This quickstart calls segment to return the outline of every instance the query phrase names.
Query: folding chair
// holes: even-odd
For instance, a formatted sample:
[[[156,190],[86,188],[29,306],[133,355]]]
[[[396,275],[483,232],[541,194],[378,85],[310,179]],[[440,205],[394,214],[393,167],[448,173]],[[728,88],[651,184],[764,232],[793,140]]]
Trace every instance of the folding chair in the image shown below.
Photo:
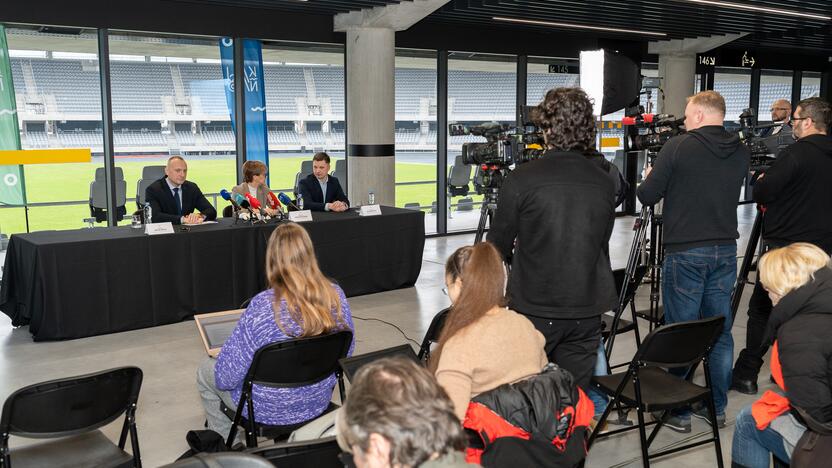
[[[315,384],[336,373],[342,402],[345,396],[344,384],[338,362],[339,359],[346,357],[352,340],[352,332],[345,330],[326,335],[296,339],[273,343],[260,348],[255,354],[243,382],[243,389],[235,412],[222,403],[220,408],[233,422],[225,445],[230,449],[234,442],[238,425],[246,428],[246,446],[257,447],[257,436],[276,440],[286,436],[309,421],[303,421],[293,424],[276,426],[260,424],[255,421],[252,394],[253,385],[277,388],[294,388]],[[331,402],[325,413],[338,407]],[[247,412],[247,418],[243,417],[244,408]]]
[[[413,349],[409,344],[403,344],[401,345],[347,358],[340,359],[339,364],[342,370],[343,374],[347,381],[352,381],[355,375],[361,367],[372,362],[385,357],[402,356],[413,360],[414,361],[419,361],[416,354]]]
[[[264,458],[277,467],[308,468],[342,468],[346,466],[338,459],[341,452],[335,437],[330,437],[311,441],[305,441],[273,445],[268,447],[250,450],[247,452]]]
[[[638,428],[639,432],[643,464],[645,468],[649,467],[649,460],[713,442],[719,468],[723,467],[722,455],[709,371],[708,355],[721,333],[725,317],[713,317],[705,319],[666,325],[655,330],[646,337],[630,363],[627,371],[611,375],[593,377],[592,386],[613,398],[601,417],[589,440],[588,447],[592,446],[596,438],[620,433]],[[648,449],[672,409],[682,408],[701,401],[706,402],[710,416],[713,435],[708,439],[650,454]],[[637,410],[638,425],[600,433],[613,407],[622,404]],[[696,366],[699,362],[703,363],[706,385],[702,387],[691,382]],[[645,423],[644,412],[658,412],[664,413],[660,421]],[[662,368],[688,368],[687,376],[683,380]],[[647,425],[656,425],[648,438],[645,430]]]
[[[633,274],[625,286],[626,274],[625,269],[618,269],[613,271],[614,280],[620,300],[617,310],[613,311],[612,316],[608,313],[602,315],[602,336],[606,344],[605,349],[608,367],[612,369],[625,366],[629,363],[611,365],[610,361],[616,336],[633,330],[637,346],[641,345],[640,333],[638,328],[637,315],[635,304],[635,295],[648,269],[647,265],[637,265]],[[631,312],[631,321],[621,318],[628,305]]]
[[[6,399],[0,418],[0,468],[11,468],[14,461],[14,467],[81,466],[141,467],[141,461],[135,421],[136,406],[142,381],[142,370],[136,367],[123,367],[86,375],[54,380],[28,386],[16,391]],[[119,418],[123,413],[125,417],[118,445],[109,440],[99,429]],[[8,444],[10,435],[41,439],[59,439],[10,450]],[[131,441],[132,456],[124,450],[128,433]]]
[[[273,468],[274,465],[262,457],[251,454],[235,452],[219,452],[215,453],[199,453],[191,457],[179,460],[174,463],[166,465],[160,468]]]
[[[451,308],[447,308],[442,310],[433,318],[423,339],[417,356],[420,361],[427,361],[430,356],[431,348],[432,344],[437,343],[446,319]]]

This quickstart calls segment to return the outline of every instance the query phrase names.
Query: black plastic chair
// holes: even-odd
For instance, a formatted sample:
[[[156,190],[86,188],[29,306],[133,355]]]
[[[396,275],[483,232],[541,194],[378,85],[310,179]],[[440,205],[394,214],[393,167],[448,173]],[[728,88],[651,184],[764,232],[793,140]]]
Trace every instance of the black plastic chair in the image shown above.
[[[649,467],[649,460],[713,442],[715,446],[718,466],[723,467],[721,448],[709,372],[708,354],[721,334],[725,317],[713,317],[705,319],[668,325],[656,329],[647,336],[631,362],[627,371],[607,376],[595,376],[592,381],[593,386],[612,398],[591,436],[588,444],[590,449],[596,438],[616,434],[635,429],[639,430],[643,463],[644,467]],[[672,409],[685,407],[697,402],[705,402],[709,411],[713,434],[711,438],[651,454],[648,449]],[[623,405],[637,410],[638,425],[600,433],[613,407]],[[695,369],[699,362],[703,363],[706,385],[702,387],[691,382]],[[644,412],[664,412],[661,420],[648,423],[644,421]],[[684,379],[671,374],[663,368],[689,368]],[[656,425],[648,438],[646,434],[647,425]]]
[[[230,205],[228,205],[223,208],[222,215],[223,218],[229,218],[233,217],[233,207]]]
[[[433,318],[423,339],[417,356],[420,361],[426,361],[430,358],[431,346],[435,343],[437,343],[449,311],[450,313],[450,308],[446,308],[441,311]]]
[[[199,453],[191,457],[177,461],[171,464],[165,465],[160,468],[273,468],[274,465],[262,457],[252,454],[236,452],[219,452],[215,453]]]
[[[343,468],[344,464],[338,459],[341,452],[335,437],[281,444],[249,450],[248,453],[254,454],[267,460],[276,467],[303,468]]]
[[[251,396],[253,385],[277,388],[293,388],[311,385],[324,380],[334,373],[337,377],[341,401],[345,398],[344,384],[338,360],[347,356],[353,335],[351,331],[345,330],[325,335],[296,339],[273,343],[260,348],[255,354],[243,382],[243,389],[235,412],[222,403],[220,408],[233,422],[225,445],[230,449],[235,439],[238,424],[246,428],[246,446],[257,447],[257,436],[276,440],[285,437],[309,421],[304,421],[288,425],[274,426],[256,423],[254,417],[254,408]],[[331,402],[325,413],[336,409],[337,405]],[[244,407],[247,411],[247,418],[243,417]]]
[[[0,419],[0,468],[10,468],[14,461],[14,467],[75,466],[130,466],[141,467],[140,453],[135,421],[136,406],[142,381],[142,370],[136,367],[123,367],[81,376],[59,379],[27,386],[14,392],[5,401]],[[118,419],[122,414],[126,414],[118,444],[114,444],[98,429]],[[59,440],[36,444],[9,451],[8,443],[10,435],[30,438]],[[132,456],[124,450],[128,433],[131,441]]]
[[[361,367],[379,359],[387,357],[402,356],[411,359],[415,362],[420,362],[412,347],[408,344],[403,344],[397,346],[347,358],[340,359],[339,364],[343,372],[344,377],[349,381],[352,381],[355,375]]]

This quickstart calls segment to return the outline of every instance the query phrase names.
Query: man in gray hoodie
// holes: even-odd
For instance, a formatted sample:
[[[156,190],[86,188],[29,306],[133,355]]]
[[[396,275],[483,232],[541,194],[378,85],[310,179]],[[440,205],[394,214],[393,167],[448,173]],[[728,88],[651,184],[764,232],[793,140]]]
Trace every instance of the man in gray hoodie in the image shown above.
[[[637,194],[642,204],[653,205],[663,199],[664,245],[666,253],[662,275],[662,292],[666,324],[717,316],[725,317],[724,329],[709,356],[711,380],[718,423],[724,425],[728,389],[730,384],[733,359],[732,321],[730,309],[730,298],[736,277],[737,208],[741,186],[748,171],[750,153],[735,134],[728,133],[723,126],[725,103],[723,97],[714,91],[704,91],[688,98],[685,114],[686,133],[669,140],[659,152],[654,166],[638,189]],[[680,432],[691,432],[690,411],[673,414],[665,425]],[[708,419],[708,412],[703,408],[692,412],[694,416]]]

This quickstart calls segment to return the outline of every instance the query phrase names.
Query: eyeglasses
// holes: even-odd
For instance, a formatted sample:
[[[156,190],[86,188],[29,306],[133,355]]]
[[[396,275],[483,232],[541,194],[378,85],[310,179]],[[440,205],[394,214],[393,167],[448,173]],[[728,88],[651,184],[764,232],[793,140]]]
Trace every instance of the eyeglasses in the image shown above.
[[[446,296],[449,295],[448,290],[448,288],[447,287],[443,287],[441,290]]]
[[[771,109],[770,107],[770,112],[774,112],[776,110],[789,110],[789,108],[777,107],[772,107]]]
[[[802,120],[809,119],[812,117],[792,117],[791,120],[793,121],[797,121]]]

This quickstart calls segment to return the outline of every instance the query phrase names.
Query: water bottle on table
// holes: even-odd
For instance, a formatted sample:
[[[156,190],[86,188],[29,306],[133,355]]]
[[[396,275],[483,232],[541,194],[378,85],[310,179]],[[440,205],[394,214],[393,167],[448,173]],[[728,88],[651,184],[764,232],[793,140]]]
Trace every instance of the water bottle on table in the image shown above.
[[[371,189],[368,193],[368,205],[374,205],[375,203],[375,198],[374,191]]]
[[[145,224],[151,224],[152,222],[152,210],[151,206],[149,202],[145,202],[144,207],[144,218]]]
[[[302,194],[298,194],[297,202],[297,206],[300,211],[304,210],[304,202]]]

